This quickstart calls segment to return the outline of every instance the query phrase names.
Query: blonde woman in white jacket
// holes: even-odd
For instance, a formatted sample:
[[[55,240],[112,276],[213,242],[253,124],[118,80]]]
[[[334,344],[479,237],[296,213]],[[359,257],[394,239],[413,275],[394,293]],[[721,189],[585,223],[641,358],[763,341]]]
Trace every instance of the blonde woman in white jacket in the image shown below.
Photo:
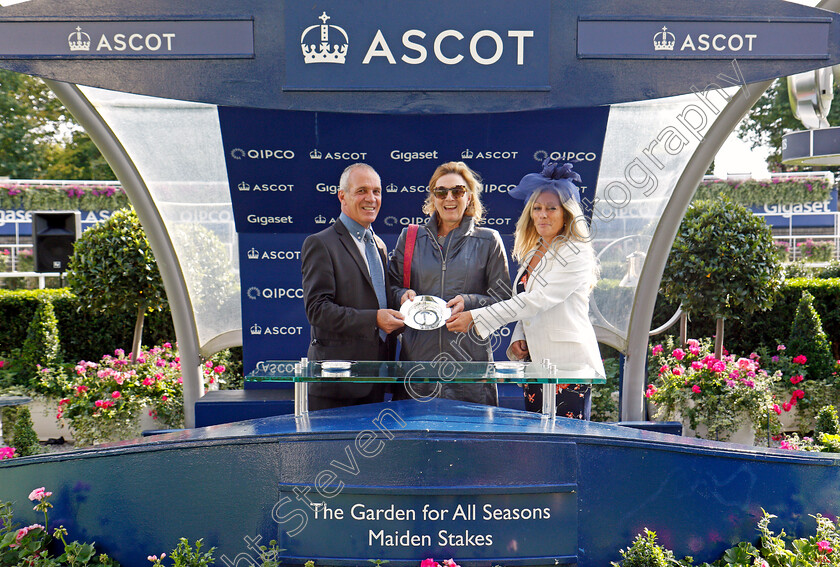
[[[581,208],[578,187],[571,181],[581,181],[570,164],[561,165],[545,161],[542,173],[526,175],[510,195],[527,201],[516,227],[513,256],[521,265],[514,281],[514,294],[511,299],[455,315],[447,323],[448,329],[458,332],[475,332],[483,341],[495,330],[513,321],[517,321],[507,353],[512,360],[530,359],[536,361],[547,359],[554,363],[578,362],[588,364],[600,375],[604,376],[604,369],[593,327],[589,319],[589,296],[598,279],[598,263],[589,240],[588,225]],[[589,385],[559,385],[557,415],[588,420],[591,406]],[[534,411],[541,411],[541,387],[535,385],[525,390],[527,408]]]

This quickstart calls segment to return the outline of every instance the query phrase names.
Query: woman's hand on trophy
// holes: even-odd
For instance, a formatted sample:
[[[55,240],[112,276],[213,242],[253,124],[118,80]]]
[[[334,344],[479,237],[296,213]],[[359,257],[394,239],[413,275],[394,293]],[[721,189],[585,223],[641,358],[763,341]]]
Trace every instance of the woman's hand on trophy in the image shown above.
[[[464,311],[465,305],[465,299],[460,295],[458,295],[453,298],[447,302],[446,307],[451,308],[451,316],[454,316]]]

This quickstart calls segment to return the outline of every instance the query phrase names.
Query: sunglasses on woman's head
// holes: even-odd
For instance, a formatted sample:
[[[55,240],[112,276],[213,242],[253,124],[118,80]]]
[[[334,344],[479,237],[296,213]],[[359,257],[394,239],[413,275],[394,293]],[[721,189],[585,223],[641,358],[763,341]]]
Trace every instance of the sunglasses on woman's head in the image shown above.
[[[467,190],[465,186],[461,185],[458,185],[453,187],[448,188],[444,187],[438,187],[433,190],[434,196],[440,199],[445,199],[450,191],[455,199],[459,198],[464,195]]]

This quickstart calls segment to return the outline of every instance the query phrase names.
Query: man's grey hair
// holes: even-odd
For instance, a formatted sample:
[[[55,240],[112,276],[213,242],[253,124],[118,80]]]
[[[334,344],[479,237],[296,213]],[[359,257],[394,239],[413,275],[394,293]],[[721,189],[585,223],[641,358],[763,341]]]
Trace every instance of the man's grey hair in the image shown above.
[[[364,168],[368,169],[375,174],[379,176],[373,167],[365,163],[359,162],[352,164],[345,168],[340,177],[339,188],[342,192],[346,193],[348,189],[348,181],[350,173],[354,170],[358,168]]]

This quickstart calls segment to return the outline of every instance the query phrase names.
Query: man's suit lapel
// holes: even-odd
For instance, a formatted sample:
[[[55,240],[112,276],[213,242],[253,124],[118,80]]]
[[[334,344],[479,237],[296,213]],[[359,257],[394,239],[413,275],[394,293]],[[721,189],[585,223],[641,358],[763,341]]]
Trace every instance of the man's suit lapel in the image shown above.
[[[358,248],[353,237],[339,219],[334,223],[334,228],[339,236],[339,240],[353,259],[370,287],[373,289],[373,286],[367,265]]]

